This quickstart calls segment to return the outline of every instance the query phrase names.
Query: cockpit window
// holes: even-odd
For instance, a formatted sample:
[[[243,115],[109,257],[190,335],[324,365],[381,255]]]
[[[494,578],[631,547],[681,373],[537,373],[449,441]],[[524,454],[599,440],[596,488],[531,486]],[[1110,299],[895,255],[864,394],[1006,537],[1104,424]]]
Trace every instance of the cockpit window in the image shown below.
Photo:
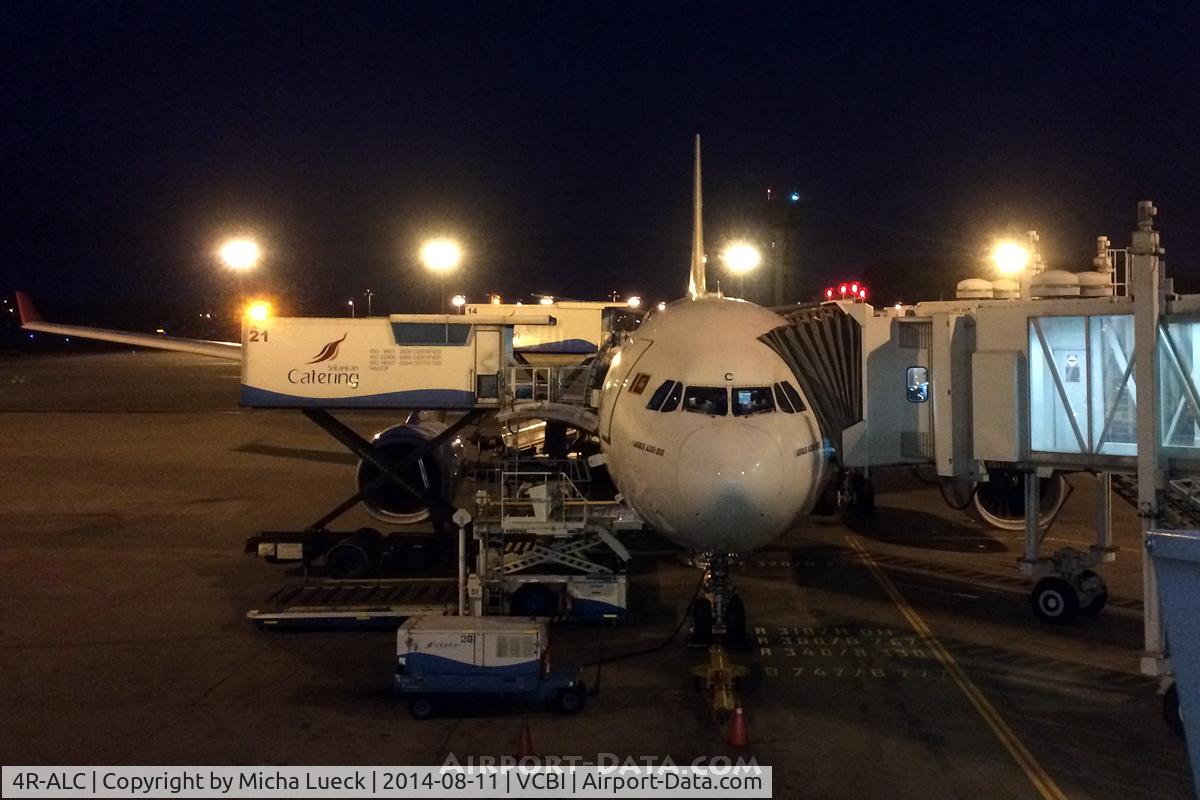
[[[772,395],[772,387],[734,387],[732,391],[732,410],[734,416],[745,416],[762,413],[769,413],[775,411],[775,405]]]
[[[677,409],[681,400],[684,388],[682,382],[675,382],[664,403],[660,410],[663,412],[671,412]]]
[[[789,381],[781,381],[781,385],[786,396],[796,412],[802,412],[806,410],[806,407],[795,387]]]
[[[720,416],[726,415],[728,408],[728,391],[724,388],[690,386],[685,389],[683,401],[684,411]]]
[[[676,386],[676,382],[669,380],[665,380],[654,392],[647,404],[647,408],[651,410],[658,411],[672,388]]]
[[[776,403],[780,410],[786,413],[794,413],[794,409],[789,400],[783,391],[779,383],[775,383],[773,387]]]

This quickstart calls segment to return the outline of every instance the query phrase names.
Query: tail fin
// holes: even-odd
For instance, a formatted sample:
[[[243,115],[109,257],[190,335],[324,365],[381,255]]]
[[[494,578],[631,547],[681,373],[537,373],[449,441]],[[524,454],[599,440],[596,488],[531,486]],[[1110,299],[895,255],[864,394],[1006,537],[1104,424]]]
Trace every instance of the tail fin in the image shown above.
[[[702,222],[701,156],[700,134],[696,134],[695,141],[694,193],[693,243],[692,250],[691,271],[689,285],[689,296],[693,299],[703,297],[706,293],[705,261]]]
[[[16,291],[15,294],[20,318],[22,325],[32,323],[41,322],[42,318],[36,309],[30,297],[24,291]]]

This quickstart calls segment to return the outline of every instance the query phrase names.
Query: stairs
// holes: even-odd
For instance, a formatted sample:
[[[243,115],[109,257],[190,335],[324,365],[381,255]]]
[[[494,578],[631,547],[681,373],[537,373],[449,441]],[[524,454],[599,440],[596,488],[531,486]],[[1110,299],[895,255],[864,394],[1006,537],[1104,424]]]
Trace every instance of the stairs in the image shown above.
[[[1177,478],[1168,481],[1160,510],[1162,526],[1173,529],[1200,529],[1200,479],[1192,478]],[[1112,475],[1112,491],[1137,509],[1138,505],[1138,484],[1136,474],[1113,474]]]

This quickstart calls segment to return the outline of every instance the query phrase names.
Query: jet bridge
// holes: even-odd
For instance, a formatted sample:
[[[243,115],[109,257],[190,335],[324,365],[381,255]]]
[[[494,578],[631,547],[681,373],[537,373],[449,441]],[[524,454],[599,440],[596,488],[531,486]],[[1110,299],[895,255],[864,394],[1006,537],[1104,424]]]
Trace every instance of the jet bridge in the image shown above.
[[[1097,263],[1124,266],[1124,281],[1111,274],[1050,272],[1034,276],[1025,299],[998,299],[1010,293],[876,309],[865,303],[840,302],[790,316],[788,325],[765,336],[763,340],[783,354],[810,397],[826,391],[838,402],[820,413],[838,462],[845,472],[869,475],[870,470],[897,465],[928,465],[951,491],[958,490],[1001,524],[1026,531],[1019,569],[1037,580],[1031,600],[1039,615],[1054,622],[1102,609],[1107,592],[1097,568],[1112,558],[1110,485],[1135,500],[1146,530],[1184,524],[1200,515],[1200,495],[1194,490],[1200,474],[1200,295],[1179,296],[1166,276],[1152,204],[1143,202],[1130,248],[1101,251]],[[1044,556],[1041,542],[1063,499],[1063,472],[1096,473],[1102,485],[1094,545],[1086,552],[1066,548]],[[1168,668],[1152,562],[1145,558],[1145,673],[1160,674]],[[855,416],[855,392],[861,393],[861,414]]]

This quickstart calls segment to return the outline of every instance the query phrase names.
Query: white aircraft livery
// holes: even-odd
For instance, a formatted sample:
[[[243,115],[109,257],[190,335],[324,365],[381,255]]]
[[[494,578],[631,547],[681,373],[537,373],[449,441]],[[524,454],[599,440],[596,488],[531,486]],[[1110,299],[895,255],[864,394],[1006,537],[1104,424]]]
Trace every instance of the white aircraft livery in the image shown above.
[[[767,544],[815,505],[825,479],[825,452],[817,422],[786,363],[757,337],[785,323],[776,313],[742,300],[708,296],[679,300],[649,317],[634,337],[614,357],[605,380],[600,408],[600,439],[612,475],[625,500],[667,538],[694,550],[743,554]]]
[[[815,505],[827,476],[825,450],[818,423],[792,372],[779,355],[757,338],[787,322],[774,312],[749,302],[706,293],[700,176],[700,140],[696,138],[694,229],[689,295],[652,314],[613,358],[605,379],[600,407],[600,439],[612,475],[625,500],[664,536],[689,549],[717,553],[745,553],[767,544]]]

